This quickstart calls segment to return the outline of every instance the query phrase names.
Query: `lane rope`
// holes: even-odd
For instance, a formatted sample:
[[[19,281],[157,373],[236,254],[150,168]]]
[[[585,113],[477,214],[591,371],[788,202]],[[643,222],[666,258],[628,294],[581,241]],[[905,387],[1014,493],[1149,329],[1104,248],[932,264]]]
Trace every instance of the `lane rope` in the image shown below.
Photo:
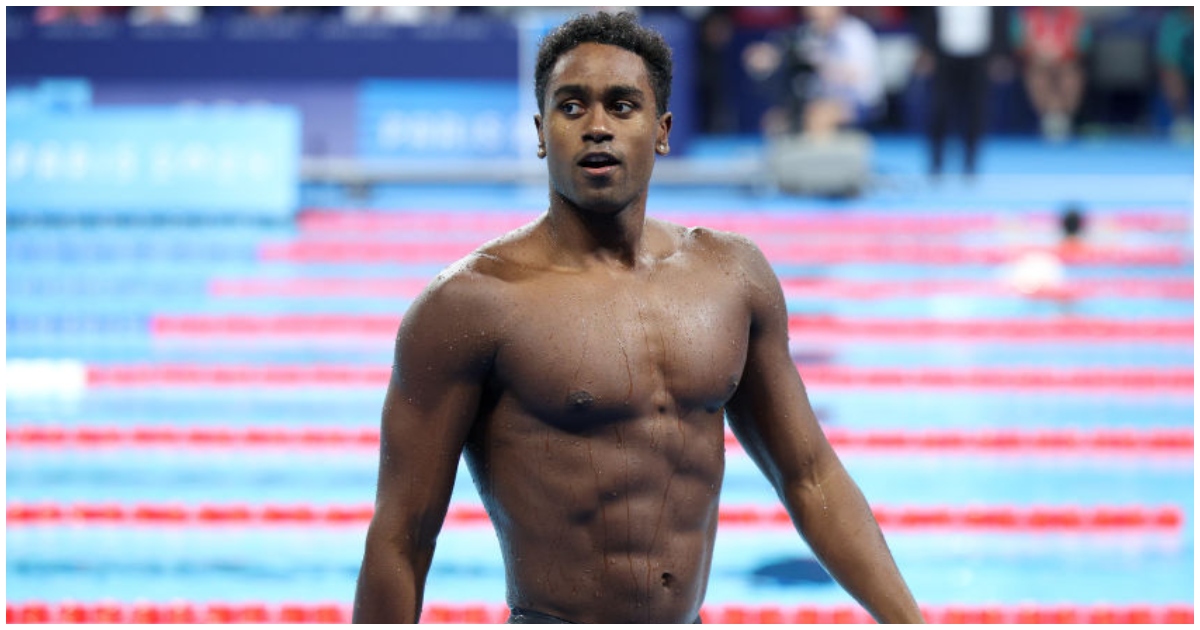
[[[852,430],[836,427],[822,427],[831,445],[839,450],[959,452],[1086,454],[1103,455],[1130,453],[1158,456],[1194,454],[1194,430],[1186,428],[1170,429],[1105,429],[959,430]],[[7,448],[71,448],[84,449],[133,447],[256,448],[304,447],[319,448],[360,448],[374,450],[379,447],[379,429],[263,427],[259,428],[156,426],[136,427],[97,426],[72,427],[39,425],[13,427],[6,428]],[[728,449],[740,450],[740,442],[726,429],[725,444]]]
[[[778,233],[782,231],[825,232],[833,234],[862,233],[892,234],[904,232],[926,235],[984,231],[993,233],[1016,220],[1039,229],[1056,227],[1060,220],[1057,214],[1049,212],[1031,212],[1014,215],[997,216],[993,214],[950,212],[939,214],[920,214],[889,209],[858,209],[833,216],[824,215],[768,214],[733,211],[704,213],[663,211],[657,214],[662,219],[688,226],[697,225],[728,231]],[[298,214],[297,223],[301,233],[364,232],[375,234],[388,232],[480,230],[490,232],[515,229],[535,219],[541,211],[459,212],[425,212],[320,208],[306,208]],[[1147,232],[1191,232],[1190,213],[1165,209],[1143,208],[1100,214],[1095,218],[1121,230]]]
[[[841,264],[848,263],[895,263],[933,265],[999,265],[1011,262],[1030,252],[1052,251],[1067,265],[1174,266],[1191,265],[1193,252],[1182,246],[1096,247],[1084,249],[1068,249],[1015,247],[967,247],[955,245],[887,243],[855,244],[806,243],[802,244],[762,241],[757,244],[771,263]],[[326,239],[260,244],[257,249],[257,258],[263,262],[324,263],[450,263],[470,253],[483,242],[450,242],[426,241],[409,243],[361,239]]]
[[[967,367],[922,368],[862,367],[804,364],[796,367],[809,387],[836,388],[910,388],[1020,390],[1069,390],[1154,393],[1186,393],[1194,391],[1194,374],[1191,368],[996,368]],[[391,377],[391,367],[367,365],[207,364],[162,363],[158,364],[108,364],[84,366],[86,388],[160,387],[173,386],[196,387],[303,387],[322,386],[383,388]],[[9,361],[8,372],[23,370],[21,361]]]
[[[136,504],[98,503],[9,502],[7,506],[7,527],[41,526],[69,524],[123,524],[174,526],[226,526],[231,525],[316,526],[367,525],[373,514],[373,505],[249,504],[208,504],[140,503]],[[1063,506],[1032,506],[905,507],[871,506],[880,527],[888,530],[927,531],[1019,532],[1027,533],[1069,532],[1078,533],[1179,532],[1185,517],[1179,507],[1113,506],[1087,507]],[[791,527],[790,516],[782,506],[721,505],[718,517],[720,525],[734,527]],[[484,526],[491,523],[482,505],[454,504],[449,507],[445,520],[445,527]]]
[[[804,315],[791,315],[788,321],[790,336],[832,342],[858,338],[876,340],[924,340],[937,339],[987,341],[1049,341],[1122,342],[1152,340],[1190,342],[1194,341],[1194,321],[1190,319],[1123,320],[1093,317],[1078,317],[1047,319],[1000,319],[968,320],[855,318]],[[149,319],[150,334],[160,338],[182,337],[292,335],[349,336],[388,339],[394,336],[401,322],[399,315],[292,314],[282,315],[157,315]]]
[[[65,600],[53,603],[38,601],[6,602],[6,624],[91,623],[189,624],[194,623],[350,623],[352,606],[344,603],[243,603],[178,601],[162,603],[146,602],[126,603],[111,601],[83,602]],[[1106,624],[1129,623],[1194,624],[1194,609],[1191,603],[1113,605],[1112,604],[1013,604],[920,606],[926,621],[932,623],[1066,624],[1071,623]],[[705,624],[858,624],[875,622],[865,610],[856,605],[748,605],[734,604],[705,604],[700,613]],[[440,624],[500,624],[508,618],[509,610],[505,604],[479,603],[432,603],[424,605],[421,622]]]
[[[207,292],[213,297],[236,298],[288,297],[293,298],[338,297],[370,297],[396,299],[414,299],[428,284],[428,278],[366,278],[354,277],[322,278],[216,278],[207,283]],[[786,297],[798,299],[806,298],[874,300],[952,295],[982,297],[1011,297],[1023,294],[996,281],[978,280],[917,280],[885,282],[781,277],[781,284]],[[1066,300],[1077,300],[1102,298],[1192,300],[1194,296],[1194,283],[1192,279],[1156,278],[1135,280],[1115,279],[1075,279],[1056,290],[1054,297]]]

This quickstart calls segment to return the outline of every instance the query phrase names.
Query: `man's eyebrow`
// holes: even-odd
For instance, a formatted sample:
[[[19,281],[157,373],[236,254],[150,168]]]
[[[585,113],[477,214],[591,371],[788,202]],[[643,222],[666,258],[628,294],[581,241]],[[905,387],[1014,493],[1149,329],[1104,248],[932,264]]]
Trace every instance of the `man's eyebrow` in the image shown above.
[[[571,84],[567,84],[559,87],[552,92],[552,97],[557,98],[561,96],[579,96],[588,94],[588,90],[584,87],[580,85]]]
[[[622,85],[616,85],[605,89],[603,93],[605,97],[609,99],[620,98],[645,98],[645,92],[636,86]],[[557,98],[564,96],[587,96],[591,94],[591,90],[585,86],[574,84],[561,85],[553,91],[552,97]]]
[[[610,98],[626,98],[630,97],[639,99],[644,98],[645,94],[641,89],[634,86],[630,86],[618,85],[619,86],[614,86],[606,90],[606,95]]]

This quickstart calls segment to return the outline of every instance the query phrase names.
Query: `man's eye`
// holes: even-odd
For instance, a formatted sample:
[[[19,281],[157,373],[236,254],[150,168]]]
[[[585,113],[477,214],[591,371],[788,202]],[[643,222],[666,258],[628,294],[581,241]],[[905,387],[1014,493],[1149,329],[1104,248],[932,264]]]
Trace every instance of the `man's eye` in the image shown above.
[[[628,114],[633,112],[635,108],[631,103],[625,102],[618,102],[613,105],[612,108],[615,112],[622,114]]]
[[[582,106],[575,102],[568,102],[560,105],[559,108],[564,114],[570,115],[574,115],[582,113]]]

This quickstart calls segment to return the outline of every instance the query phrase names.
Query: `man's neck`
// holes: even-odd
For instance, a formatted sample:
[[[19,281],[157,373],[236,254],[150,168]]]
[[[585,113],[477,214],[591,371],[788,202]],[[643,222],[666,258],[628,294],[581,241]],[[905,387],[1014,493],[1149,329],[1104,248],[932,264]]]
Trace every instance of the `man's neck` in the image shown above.
[[[553,194],[546,222],[553,245],[560,254],[581,264],[592,262],[611,263],[630,268],[636,265],[645,247],[643,240],[645,231],[645,200],[640,200],[619,211],[612,213],[597,213],[580,208]]]

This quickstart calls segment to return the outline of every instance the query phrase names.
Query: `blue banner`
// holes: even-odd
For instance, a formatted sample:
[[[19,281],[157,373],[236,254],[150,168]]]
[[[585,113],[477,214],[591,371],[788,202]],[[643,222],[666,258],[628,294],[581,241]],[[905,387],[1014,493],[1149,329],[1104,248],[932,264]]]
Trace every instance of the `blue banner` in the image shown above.
[[[300,118],[294,109],[267,106],[195,108],[177,107],[116,107],[74,111],[9,111],[7,118],[6,159],[7,210],[11,213],[158,215],[242,215],[288,217],[297,209],[299,194]]]

